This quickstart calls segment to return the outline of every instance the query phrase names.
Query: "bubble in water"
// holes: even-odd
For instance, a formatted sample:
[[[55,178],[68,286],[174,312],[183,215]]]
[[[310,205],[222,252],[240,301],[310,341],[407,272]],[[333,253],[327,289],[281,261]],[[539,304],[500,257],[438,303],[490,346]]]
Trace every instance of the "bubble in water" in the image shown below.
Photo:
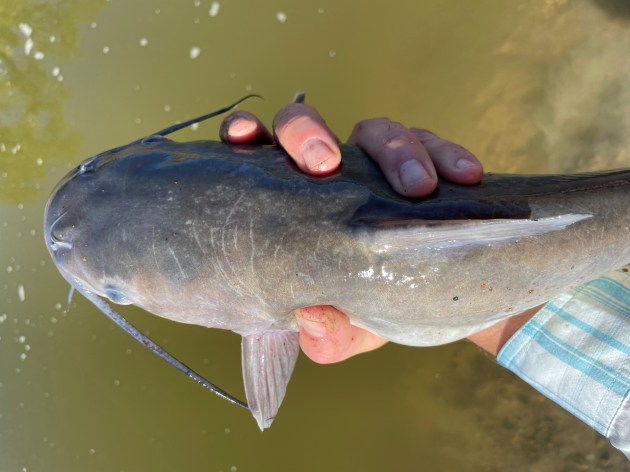
[[[211,17],[215,17],[218,15],[220,7],[220,5],[218,1],[214,1],[213,3],[212,1],[209,11],[209,16]]]
[[[109,46],[104,46],[102,50],[104,54],[108,54],[110,50]]]
[[[195,59],[199,56],[201,52],[201,48],[196,46],[195,46],[191,48],[189,54],[191,59]]]
[[[140,46],[144,47],[148,45],[148,39],[144,37],[139,40],[139,42]]]
[[[31,38],[27,38],[24,45],[24,51],[25,55],[29,55],[34,45],[33,41]]]
[[[287,19],[287,16],[285,12],[279,11],[276,15],[277,20],[281,23],[285,23]]]
[[[20,23],[18,26],[21,32],[27,37],[31,36],[32,32],[32,27],[26,23]]]
[[[25,300],[25,290],[23,285],[18,285],[17,291],[18,293],[18,297],[21,302],[24,302]]]

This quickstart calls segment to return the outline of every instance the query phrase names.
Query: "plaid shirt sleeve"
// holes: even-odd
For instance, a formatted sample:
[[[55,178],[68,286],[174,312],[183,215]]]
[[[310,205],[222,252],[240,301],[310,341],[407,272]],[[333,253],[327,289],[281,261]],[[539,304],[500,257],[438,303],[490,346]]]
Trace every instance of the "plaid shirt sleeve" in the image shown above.
[[[499,363],[512,371],[547,397],[554,401],[606,437],[630,459],[630,266],[626,266],[559,296],[552,300],[507,341],[497,357]]]

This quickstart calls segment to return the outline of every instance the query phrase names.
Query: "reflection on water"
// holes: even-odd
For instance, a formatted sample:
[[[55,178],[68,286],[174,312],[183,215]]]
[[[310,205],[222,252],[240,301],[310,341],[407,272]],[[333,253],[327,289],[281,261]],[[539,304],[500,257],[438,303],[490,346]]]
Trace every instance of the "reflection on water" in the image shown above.
[[[262,93],[267,101],[246,105],[266,120],[298,90],[305,90],[340,136],[346,136],[357,119],[385,114],[406,123],[426,127],[468,146],[493,170],[539,172],[629,166],[630,25],[625,2],[608,0],[481,0],[467,5],[430,0],[392,5],[366,1],[358,12],[356,2],[306,1],[298,4],[196,0],[83,1],[63,0],[52,2],[0,0],[0,325],[0,471],[211,470],[433,470],[486,471],[630,470],[626,459],[592,431],[465,343],[423,350],[392,346],[338,365],[318,367],[301,358],[279,416],[271,430],[261,435],[248,414],[213,397],[139,348],[79,296],[65,314],[67,286],[55,270],[41,240],[42,209],[50,189],[72,165],[93,154],[218,107],[248,92]],[[242,393],[238,339],[233,334],[175,324],[125,306],[122,312],[160,343],[231,392]],[[179,133],[179,140],[216,137],[217,122]]]
[[[77,148],[77,136],[67,124],[64,112],[64,101],[68,96],[68,91],[63,82],[63,73],[56,61],[62,58],[76,56],[79,50],[78,18],[93,16],[103,2],[93,2],[67,1],[62,4],[3,0],[0,10],[0,75],[2,82],[0,89],[0,190],[0,200],[14,203],[34,200],[41,191],[40,182],[45,175],[45,163],[51,160],[67,165],[71,162],[69,158]]]

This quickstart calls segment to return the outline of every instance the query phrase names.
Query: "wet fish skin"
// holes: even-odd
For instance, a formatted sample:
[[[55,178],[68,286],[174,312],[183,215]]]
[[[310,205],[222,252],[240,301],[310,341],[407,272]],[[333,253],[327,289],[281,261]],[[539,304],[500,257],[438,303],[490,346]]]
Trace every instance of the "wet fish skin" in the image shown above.
[[[231,330],[243,335],[255,356],[244,355],[244,377],[249,398],[275,397],[257,416],[261,428],[268,427],[279,406],[297,354],[297,325],[291,311],[302,306],[330,304],[349,314],[351,322],[395,342],[419,346],[445,343],[464,337],[630,261],[630,169],[573,176],[486,176],[479,186],[464,187],[441,182],[437,191],[426,199],[405,199],[390,188],[376,165],[357,148],[342,145],[343,165],[337,172],[321,178],[303,175],[281,149],[274,147],[231,146],[211,141],[180,143],[154,136],[95,156],[70,173],[55,189],[47,207],[45,229],[48,245],[60,271],[69,280],[79,281],[97,294],[117,303],[132,303],[167,319]],[[268,366],[281,353],[281,366]],[[255,362],[261,355],[268,364]],[[261,385],[261,376],[272,380]]]

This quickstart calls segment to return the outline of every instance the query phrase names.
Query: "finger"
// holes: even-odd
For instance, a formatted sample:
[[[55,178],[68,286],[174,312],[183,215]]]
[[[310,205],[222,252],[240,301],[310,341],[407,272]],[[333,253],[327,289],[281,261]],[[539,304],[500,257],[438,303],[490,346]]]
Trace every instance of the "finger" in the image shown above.
[[[427,151],[439,175],[452,182],[465,185],[476,184],[480,182],[483,174],[483,167],[479,160],[469,151],[463,147],[455,143],[443,139],[428,130],[412,128],[411,131],[421,142]]]
[[[416,135],[401,124],[385,118],[377,118],[359,122],[355,127],[348,142],[362,148],[380,167],[388,181],[397,192],[405,196],[420,197],[430,194],[437,187],[437,174],[428,153]]]
[[[294,160],[300,169],[304,172],[315,175],[325,174],[331,172],[337,168],[341,161],[341,155],[338,145],[339,140],[328,128],[324,120],[314,108],[303,103],[292,103],[281,110],[274,119],[274,132],[278,142]]]
[[[273,144],[273,138],[271,134],[258,118],[249,112],[239,110],[226,117],[221,124],[219,133],[222,141],[231,144]]]
[[[325,364],[339,362],[358,354],[373,350],[385,344],[387,341],[370,332],[352,325],[346,315],[332,306],[325,305],[301,308],[295,311],[296,317],[300,326],[300,345],[303,351],[309,358],[318,363]]]

